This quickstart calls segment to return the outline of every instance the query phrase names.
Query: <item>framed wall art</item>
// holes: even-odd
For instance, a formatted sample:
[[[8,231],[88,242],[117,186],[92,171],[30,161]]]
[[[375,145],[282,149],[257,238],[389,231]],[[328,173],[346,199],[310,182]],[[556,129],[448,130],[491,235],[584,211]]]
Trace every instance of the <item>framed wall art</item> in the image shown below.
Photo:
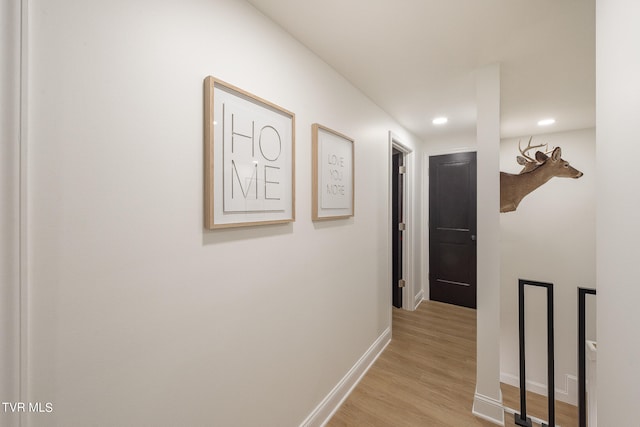
[[[312,220],[326,220],[352,217],[354,213],[354,141],[350,138],[326,127],[318,124],[312,124]]]
[[[210,76],[205,79],[204,180],[204,228],[212,229],[292,222],[295,218],[295,191],[294,187],[295,159],[295,115],[267,101]]]

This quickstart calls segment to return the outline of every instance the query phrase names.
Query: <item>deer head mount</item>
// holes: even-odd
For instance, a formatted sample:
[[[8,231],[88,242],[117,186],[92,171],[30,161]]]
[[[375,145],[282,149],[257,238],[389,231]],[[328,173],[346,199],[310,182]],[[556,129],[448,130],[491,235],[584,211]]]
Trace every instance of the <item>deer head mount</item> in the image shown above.
[[[522,156],[517,156],[518,163],[524,167],[519,174],[513,174],[500,172],[500,212],[510,212],[515,211],[522,199],[527,195],[547,182],[554,177],[580,178],[584,174],[571,166],[568,162],[561,158],[561,148],[557,147],[550,151],[546,151],[548,144],[531,145],[531,137],[528,144],[524,151],[519,145],[519,149]],[[535,157],[531,157],[528,153],[530,150],[545,147],[545,152],[540,151],[536,151]]]
[[[517,156],[517,163],[524,166],[520,173],[520,174],[524,173],[529,172],[536,168],[546,161],[548,155],[552,153],[553,149],[549,150],[548,148],[548,144],[531,145],[532,137],[530,137],[527,146],[523,151],[520,140],[518,146],[519,150],[522,156]],[[538,148],[541,148],[544,147],[544,152],[537,151],[533,158],[529,156],[529,152]]]

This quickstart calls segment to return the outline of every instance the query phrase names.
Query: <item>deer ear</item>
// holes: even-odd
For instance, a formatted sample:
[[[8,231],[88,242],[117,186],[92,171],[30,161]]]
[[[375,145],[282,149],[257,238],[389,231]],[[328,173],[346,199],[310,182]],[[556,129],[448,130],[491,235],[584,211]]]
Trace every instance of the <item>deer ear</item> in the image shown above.
[[[551,156],[554,161],[560,160],[561,156],[561,149],[560,147],[556,147],[553,151]]]
[[[517,156],[517,163],[520,165],[525,165],[527,162],[525,158],[521,156]]]
[[[537,161],[541,163],[545,162],[548,158],[548,156],[540,151],[537,151],[535,157]]]

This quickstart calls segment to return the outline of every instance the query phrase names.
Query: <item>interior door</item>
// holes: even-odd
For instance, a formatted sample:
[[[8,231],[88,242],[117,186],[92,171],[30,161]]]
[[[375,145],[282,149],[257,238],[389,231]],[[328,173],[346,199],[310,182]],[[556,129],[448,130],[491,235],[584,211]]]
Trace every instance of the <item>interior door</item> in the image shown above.
[[[429,162],[429,258],[430,272],[429,277],[430,299],[476,309],[476,152],[469,152],[435,156],[431,156]]]
[[[403,255],[402,251],[403,245],[403,232],[400,225],[403,221],[403,201],[404,197],[403,192],[403,185],[404,183],[403,176],[400,171],[400,167],[403,166],[403,153],[394,148],[392,154],[392,258],[392,297],[393,307],[402,308],[403,289],[400,285],[400,281],[403,277]]]

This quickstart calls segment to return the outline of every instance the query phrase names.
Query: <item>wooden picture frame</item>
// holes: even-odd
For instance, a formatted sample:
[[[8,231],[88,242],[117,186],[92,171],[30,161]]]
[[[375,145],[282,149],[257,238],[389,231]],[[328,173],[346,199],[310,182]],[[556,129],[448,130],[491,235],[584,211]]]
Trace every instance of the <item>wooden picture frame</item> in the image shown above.
[[[213,77],[205,78],[204,133],[204,228],[209,229],[250,226],[293,222],[295,218],[295,115],[281,107]]]
[[[354,216],[355,189],[354,184],[354,140],[338,132],[316,123],[312,125],[312,217],[313,221],[348,218]]]

